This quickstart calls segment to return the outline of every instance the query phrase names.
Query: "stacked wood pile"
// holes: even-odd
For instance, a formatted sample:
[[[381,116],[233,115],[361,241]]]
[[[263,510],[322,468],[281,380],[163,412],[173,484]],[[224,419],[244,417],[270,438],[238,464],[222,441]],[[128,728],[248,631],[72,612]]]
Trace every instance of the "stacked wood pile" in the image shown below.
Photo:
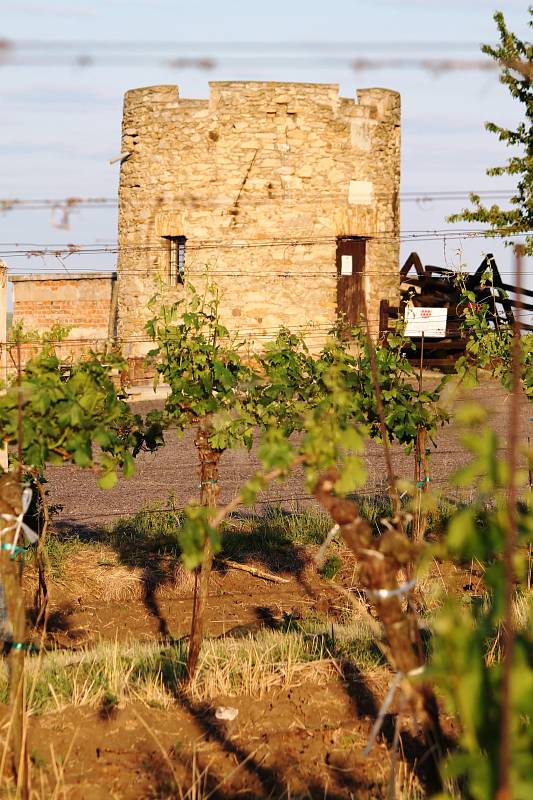
[[[429,265],[423,266],[419,255],[413,251],[409,256],[400,271],[401,281],[401,299],[399,307],[393,307],[384,299],[380,305],[380,338],[392,328],[398,317],[403,318],[408,302],[417,307],[445,307],[448,311],[446,334],[444,338],[423,338],[423,365],[429,368],[453,368],[455,361],[465,350],[466,341],[462,329],[462,313],[463,309],[457,273],[453,270]],[[490,314],[495,324],[504,321],[512,323],[514,318],[513,309],[519,307],[522,311],[522,326],[524,330],[533,330],[531,319],[533,304],[514,299],[512,295],[516,293],[516,287],[503,282],[494,258],[490,253],[483,260],[475,273],[463,276],[465,289],[474,292],[476,304],[488,303],[491,310]],[[422,341],[414,339],[415,349],[410,351],[409,359],[420,365]],[[492,282],[489,286],[482,279],[488,270],[492,275]],[[522,298],[533,298],[533,291],[521,289]]]

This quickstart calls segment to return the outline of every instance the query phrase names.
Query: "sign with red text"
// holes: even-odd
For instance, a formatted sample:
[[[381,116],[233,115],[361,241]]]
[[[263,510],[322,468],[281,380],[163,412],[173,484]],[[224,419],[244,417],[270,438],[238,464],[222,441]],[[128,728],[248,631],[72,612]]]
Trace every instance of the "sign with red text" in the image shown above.
[[[446,335],[447,314],[447,308],[423,307],[405,306],[405,336],[410,337],[443,337]]]

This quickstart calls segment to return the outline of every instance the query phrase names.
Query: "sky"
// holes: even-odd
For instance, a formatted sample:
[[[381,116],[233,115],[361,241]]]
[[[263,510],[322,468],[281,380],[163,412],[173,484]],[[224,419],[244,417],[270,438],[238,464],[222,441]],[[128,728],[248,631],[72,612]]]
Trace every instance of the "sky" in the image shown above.
[[[119,153],[123,93],[131,87],[176,82],[183,97],[208,97],[208,80],[240,79],[339,83],[342,96],[353,97],[357,88],[380,85],[402,93],[402,192],[423,195],[446,191],[513,190],[511,177],[488,178],[484,169],[504,162],[511,153],[483,127],[487,119],[512,128],[521,118],[521,109],[499,82],[495,70],[474,70],[437,73],[417,68],[354,69],[351,63],[356,58],[447,57],[480,60],[479,43],[497,41],[493,12],[503,9],[509,27],[527,40],[527,2],[487,0],[321,0],[272,0],[265,2],[226,0],[89,0],[0,0],[0,200],[15,198],[116,197],[119,167],[108,162]],[[452,230],[468,227],[447,225],[445,216],[467,205],[466,200],[402,200],[401,223],[402,231],[450,231],[450,238],[433,239],[425,234],[402,245],[402,260],[415,248],[426,263],[475,269],[488,251],[494,253],[501,272],[510,280],[513,267],[511,250],[495,240],[451,237]],[[0,213],[0,253],[14,250],[10,243],[102,243],[116,241],[116,209],[81,209],[69,214],[67,229],[58,227],[60,211],[20,209]],[[112,269],[115,255],[98,253],[90,256],[70,256],[66,262],[53,257],[2,256],[12,271]],[[169,59],[209,54],[219,61],[212,70],[170,67]],[[71,50],[9,49],[5,43],[67,41]],[[298,64],[286,57],[300,51],[282,46],[288,42],[328,44],[323,53],[303,54]],[[116,51],[115,42],[139,43],[143,52]],[[264,58],[261,42],[281,47],[277,58]],[[533,289],[533,261],[526,264],[526,285]],[[73,62],[79,55],[92,55],[92,63],[84,66]],[[237,43],[249,43],[248,50],[238,49]],[[191,50],[191,42],[205,43]],[[101,44],[91,51],[90,42]]]

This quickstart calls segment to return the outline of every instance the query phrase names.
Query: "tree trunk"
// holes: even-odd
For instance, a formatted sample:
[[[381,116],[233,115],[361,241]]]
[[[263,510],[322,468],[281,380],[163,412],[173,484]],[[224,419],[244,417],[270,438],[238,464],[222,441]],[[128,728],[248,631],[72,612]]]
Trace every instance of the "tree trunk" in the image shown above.
[[[202,565],[196,570],[191,632],[188,656],[186,683],[190,682],[194,676],[196,669],[203,639],[209,587],[209,582],[213,560],[213,550],[210,540],[206,539],[203,552]],[[202,420],[199,425],[195,443],[199,455],[201,500],[202,505],[210,507],[216,507],[219,492],[218,479],[218,468],[221,452],[212,449],[209,442],[211,428],[209,420]]]
[[[11,711],[11,739],[13,743],[12,766],[17,785],[17,796],[24,800],[28,799],[28,783],[25,717],[24,661],[26,644],[26,619],[24,599],[22,589],[22,570],[20,562],[12,558],[12,554],[8,548],[3,547],[0,551],[0,573],[3,586],[7,615],[12,631],[11,636],[4,630],[4,650],[7,654],[9,677],[9,700]],[[19,480],[9,473],[0,480],[0,513],[16,516],[21,512],[21,489]],[[2,545],[11,543],[15,532],[13,528],[0,538]],[[0,520],[0,531],[13,525],[11,521]]]
[[[334,496],[334,487],[338,477],[337,471],[333,469],[322,474],[314,490],[315,496],[339,526],[342,537],[359,561],[361,587],[365,589],[383,625],[393,666],[404,678],[421,673],[425,666],[425,657],[417,619],[411,604],[404,602],[407,592],[398,585],[398,571],[411,563],[418,548],[402,533],[395,529],[386,530],[380,537],[375,538],[369,525],[360,515],[358,507],[353,501]],[[433,690],[427,682],[412,684],[408,681],[404,681],[413,713],[422,726],[429,756],[434,760],[431,778],[434,790],[440,790],[440,777],[437,763],[444,750],[437,703]]]

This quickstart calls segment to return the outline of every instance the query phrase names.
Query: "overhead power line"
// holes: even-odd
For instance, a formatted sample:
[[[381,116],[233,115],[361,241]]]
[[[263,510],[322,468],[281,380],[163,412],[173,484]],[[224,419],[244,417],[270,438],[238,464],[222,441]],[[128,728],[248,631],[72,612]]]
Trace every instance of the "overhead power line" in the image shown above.
[[[132,58],[124,56],[81,54],[77,55],[29,57],[12,56],[0,50],[0,66],[41,68],[74,67],[80,68],[103,67],[109,68],[156,67],[174,71],[195,70],[211,72],[218,69],[246,69],[260,68],[289,69],[293,68],[313,70],[328,68],[342,68],[358,72],[389,69],[394,70],[420,70],[436,75],[453,72],[478,71],[495,71],[500,67],[496,62],[477,58],[448,58],[426,57],[421,58],[402,56],[389,58],[365,57],[316,56],[312,58],[295,56],[280,56],[274,54],[270,56],[214,57],[205,55],[200,57],[182,56],[164,59],[147,56],[139,56]]]
[[[254,52],[287,50],[292,51],[328,51],[351,50],[372,51],[377,50],[398,51],[455,51],[474,50],[479,51],[480,43],[472,41],[449,40],[427,41],[418,40],[330,41],[277,40],[273,41],[213,41],[199,40],[195,41],[177,40],[156,41],[144,40],[140,41],[116,40],[78,40],[74,39],[60,40],[17,40],[1,39],[0,50],[43,51],[71,50],[126,51],[161,52],[165,50],[189,50],[237,51],[250,50]]]
[[[147,253],[167,252],[168,248],[159,242],[152,243],[123,245],[113,244],[80,244],[52,245],[44,244],[24,245],[17,243],[10,246],[16,249],[0,249],[0,256],[17,256],[40,257],[44,256],[67,257],[75,254],[128,253],[142,252]],[[507,228],[500,229],[427,230],[411,231],[375,231],[366,234],[364,238],[386,241],[419,241],[500,236],[502,237],[531,235],[533,231],[517,231]],[[311,236],[299,237],[227,241],[218,240],[208,241],[187,240],[187,251],[212,250],[252,249],[264,247],[313,246],[336,243],[337,239],[336,235]],[[0,242],[0,248],[9,246],[6,242],[3,246]]]
[[[27,211],[49,211],[51,215],[50,223],[52,227],[63,230],[69,230],[72,212],[85,209],[96,210],[108,209],[115,210],[118,206],[118,199],[111,197],[72,197],[62,198],[42,198],[32,199],[10,198],[0,198],[0,213]],[[346,201],[345,193],[306,193],[304,197],[292,197],[280,194],[268,198],[259,193],[247,193],[247,198],[255,206],[260,205],[269,206],[272,202],[295,206],[304,201],[307,202],[312,199],[319,201]],[[433,191],[419,192],[400,192],[399,197],[402,205],[413,202],[422,207],[438,202],[467,202],[470,193],[457,191]],[[203,197],[189,193],[176,195],[165,205],[178,204],[187,204],[192,208],[197,208],[201,203],[207,208],[231,206],[231,200],[227,198]],[[513,195],[510,190],[474,192],[482,201],[509,201]],[[391,201],[391,192],[374,194],[374,200]]]
[[[146,252],[167,251],[168,247],[161,242],[161,237],[152,241],[148,240],[121,245],[116,241],[85,243],[0,242],[0,248],[10,246],[17,248],[24,247],[31,248],[25,251],[30,255],[42,255],[41,248],[53,255],[59,252],[68,255],[79,253],[118,252]],[[308,245],[336,242],[338,237],[335,233],[321,234],[303,231],[300,235],[247,239],[234,234],[231,240],[225,239],[187,239],[187,248],[191,250],[212,249],[250,248],[267,246]],[[527,230],[518,231],[509,226],[499,228],[401,229],[377,230],[366,232],[362,238],[381,239],[389,240],[399,238],[408,240],[429,236],[439,238],[468,235],[485,236],[531,235],[533,231]]]
[[[214,282],[219,277],[240,278],[262,278],[286,280],[308,278],[321,278],[331,282],[341,280],[343,276],[339,276],[333,273],[324,271],[289,271],[271,270],[259,272],[252,270],[247,272],[243,271],[210,270],[208,276],[205,269],[188,269],[187,274],[188,279],[198,279],[203,280],[207,277]],[[89,276],[93,273],[105,273],[110,276],[115,274],[121,277],[133,275],[141,275],[147,278],[154,278],[161,277],[161,272],[156,269],[138,269],[126,267],[117,271],[116,266],[111,268],[83,269],[76,270],[74,274],[76,277],[80,274]],[[32,268],[31,272],[21,267],[9,267],[8,276],[24,276],[30,280],[35,278],[46,279],[49,275],[55,277],[61,277],[61,273],[47,268],[38,269]],[[362,276],[384,276],[383,270],[373,270],[365,269]],[[514,270],[499,269],[500,275],[514,275]],[[458,268],[449,276],[450,280],[465,271]],[[533,271],[523,271],[522,275],[533,275]],[[67,271],[65,277],[72,276],[73,272]]]
[[[15,210],[44,210],[48,209],[66,211],[78,208],[114,208],[119,204],[116,197],[80,197],[73,196],[61,198],[0,198],[0,213]],[[400,192],[399,197],[402,202],[415,202],[419,203],[454,200],[467,200],[472,192],[453,190],[422,190]],[[262,194],[247,192],[247,198],[254,198],[254,203],[258,203],[256,196],[260,197],[267,204],[274,201],[300,202],[312,199],[340,199],[346,196],[340,192],[322,192],[310,193],[306,192],[304,197],[276,196],[272,198],[264,198]],[[227,205],[231,202],[226,198],[201,197],[192,193],[177,193],[173,202],[204,202],[207,207],[217,205]],[[503,200],[511,198],[514,190],[483,190],[473,193],[484,199],[499,199]],[[374,194],[375,199],[391,197],[391,192]]]
[[[173,70],[195,69],[203,71],[211,71],[220,68],[244,68],[264,66],[279,68],[296,67],[316,70],[321,67],[342,67],[356,71],[383,69],[421,69],[435,74],[454,71],[498,69],[498,65],[491,59],[458,55],[480,50],[477,43],[452,41],[428,42],[288,42],[149,42],[61,40],[53,41],[12,41],[4,38],[0,43],[0,65],[7,66],[51,67],[72,66],[83,68],[95,66],[117,67],[134,66],[157,66]],[[447,55],[436,56],[435,52]]]
[[[135,244],[118,246],[117,244],[80,244],[54,245],[34,243],[0,243],[0,256],[10,260],[18,258],[41,258],[43,262],[41,267],[34,268],[35,274],[50,272],[50,268],[46,262],[45,258],[55,258],[68,276],[69,272],[65,260],[74,255],[90,255],[121,254],[130,261],[128,267],[121,269],[121,274],[136,274],[148,276],[158,268],[156,264],[135,264],[130,262],[136,254],[155,255],[168,252],[168,248],[160,243]],[[499,237],[514,238],[531,235],[533,231],[514,231],[507,229],[495,230],[477,230],[428,231],[394,232],[375,232],[371,239],[380,241],[401,242],[416,242],[439,241],[444,243],[472,238],[490,238]],[[264,247],[273,248],[306,247],[330,245],[334,246],[337,241],[335,236],[317,236],[308,238],[273,239],[227,242],[221,241],[188,243],[188,251],[214,253],[218,251],[251,250]],[[273,269],[264,273],[266,277],[290,278],[301,273],[290,268],[284,269]],[[217,270],[216,260],[210,267],[210,274],[238,277],[243,273]],[[27,274],[27,269],[10,267],[11,274]],[[199,275],[205,273],[205,265],[196,269]],[[306,269],[305,276],[312,274]],[[321,272],[315,274],[323,276]]]

